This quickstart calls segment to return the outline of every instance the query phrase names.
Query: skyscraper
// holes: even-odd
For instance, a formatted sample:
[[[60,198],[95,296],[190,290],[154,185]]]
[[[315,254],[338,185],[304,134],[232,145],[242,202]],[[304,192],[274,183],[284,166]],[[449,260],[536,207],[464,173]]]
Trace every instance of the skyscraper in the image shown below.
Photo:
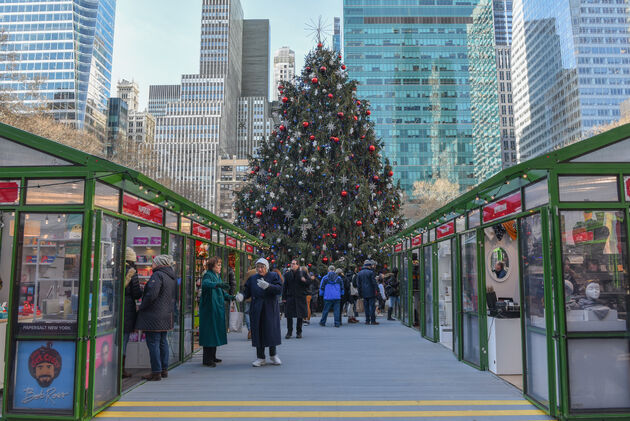
[[[149,89],[148,112],[155,117],[165,116],[167,104],[179,101],[181,96],[181,85],[151,85]]]
[[[342,52],[341,31],[341,18],[337,17],[334,17],[333,38],[333,50],[338,52],[340,53]]]
[[[415,180],[428,180],[440,177],[459,183],[462,189],[476,184],[477,180],[474,175],[475,145],[485,141],[495,146],[499,143],[498,115],[496,111],[497,89],[493,93],[488,90],[492,81],[483,75],[483,71],[490,72],[496,84],[495,54],[492,37],[491,3],[487,0],[478,0],[451,4],[447,7],[434,0],[423,1],[421,6],[411,6],[407,0],[391,0],[385,8],[370,0],[344,0],[344,50],[350,76],[360,82],[356,96],[370,100],[376,133],[385,142],[384,154],[393,164],[395,177],[400,180],[403,188],[410,194]],[[487,149],[494,155],[484,157],[491,163],[497,162],[496,146]],[[484,84],[473,91],[470,80],[475,77]],[[495,112],[495,122],[480,113],[485,111]],[[482,61],[473,64],[473,56]],[[482,172],[497,170],[489,167]]]
[[[0,30],[7,32],[6,52],[13,54],[13,61],[0,63],[0,89],[14,93],[19,100],[29,103],[44,103],[57,120],[104,135],[110,93],[116,0],[42,0],[35,2],[26,2],[22,0],[3,0],[0,4]],[[35,96],[31,93],[33,84],[40,85]]]
[[[286,46],[277,50],[274,55],[274,78],[273,82],[274,92],[273,90],[274,99],[279,100],[280,98],[277,88],[281,80],[292,81],[295,76],[295,52]]]
[[[628,22],[630,18],[630,9],[626,2],[593,1],[586,4],[568,0],[514,0],[512,59],[512,76],[514,83],[514,106],[518,159],[522,161],[588,137],[595,127],[608,124],[619,119],[619,104],[630,96],[630,38],[628,34]]]
[[[139,88],[137,83],[133,81],[128,81],[124,79],[119,81],[117,85],[117,96],[126,102],[128,106],[129,112],[134,112],[138,111],[139,95]]]
[[[516,163],[516,144],[515,139],[512,85],[511,60],[512,28],[512,0],[493,0],[494,26],[494,31],[496,50],[496,60],[497,76],[499,88],[499,103],[501,135],[501,147],[502,167],[506,168]]]
[[[148,110],[157,110],[156,133],[156,145],[164,160],[164,173],[174,179],[194,184],[198,191],[191,199],[208,209],[213,210],[215,202],[215,183],[218,158],[221,154],[234,155],[236,150],[238,100],[241,92],[243,16],[240,0],[202,0],[200,69],[198,74],[183,75],[178,100],[172,100],[177,90],[174,86],[151,87]]]

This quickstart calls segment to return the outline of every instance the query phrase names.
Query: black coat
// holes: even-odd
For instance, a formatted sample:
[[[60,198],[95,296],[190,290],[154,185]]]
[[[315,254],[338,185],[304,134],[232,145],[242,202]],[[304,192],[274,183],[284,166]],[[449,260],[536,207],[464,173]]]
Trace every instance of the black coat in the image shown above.
[[[154,269],[151,277],[145,286],[141,304],[137,316],[136,325],[136,329],[144,331],[168,331],[173,329],[174,323],[174,317],[175,301],[177,298],[177,285],[176,276],[172,267],[168,266],[162,266]]]
[[[252,298],[250,309],[250,321],[252,337],[252,346],[257,347],[267,347],[281,345],[280,314],[278,301],[278,297],[282,292],[282,283],[277,273],[273,272],[268,272],[263,279],[270,284],[268,288],[264,290],[257,285],[257,281],[262,277],[258,274],[252,275],[246,282],[243,291],[244,298]]]
[[[124,333],[130,333],[134,331],[137,313],[136,304],[136,300],[141,298],[142,294],[135,264],[127,262],[126,269],[126,277],[131,269],[135,272],[132,276],[130,281],[125,288],[124,309]]]
[[[299,270],[296,271],[290,270],[284,275],[284,281],[282,295],[282,300],[286,301],[285,308],[285,316],[288,318],[307,318],[308,316],[306,298],[309,282],[307,275],[303,272]]]
[[[365,267],[358,273],[357,278],[359,294],[362,298],[372,298],[377,295],[378,287],[376,280],[375,273],[371,270]]]

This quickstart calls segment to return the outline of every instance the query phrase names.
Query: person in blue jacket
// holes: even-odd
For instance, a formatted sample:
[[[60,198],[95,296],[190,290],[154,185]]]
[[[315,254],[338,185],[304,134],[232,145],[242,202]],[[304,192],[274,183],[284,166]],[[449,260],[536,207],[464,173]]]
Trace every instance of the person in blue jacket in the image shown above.
[[[265,356],[265,348],[269,347],[270,364],[275,365],[282,365],[281,361],[277,355],[276,347],[281,344],[280,314],[278,301],[278,297],[282,292],[282,283],[277,273],[269,271],[269,264],[266,259],[261,258],[255,263],[256,273],[247,279],[242,293],[237,294],[236,299],[240,302],[248,298],[252,298],[250,309],[250,321],[252,337],[252,344],[257,350],[257,359],[251,364],[256,368],[267,364]]]
[[[341,323],[340,302],[344,292],[343,280],[335,271],[335,267],[331,265],[328,269],[328,274],[323,277],[320,286],[320,296],[323,296],[324,302],[324,308],[322,313],[322,317],[320,321],[320,326],[325,326],[328,314],[328,313],[333,306],[334,316],[334,323],[335,327],[340,327]]]

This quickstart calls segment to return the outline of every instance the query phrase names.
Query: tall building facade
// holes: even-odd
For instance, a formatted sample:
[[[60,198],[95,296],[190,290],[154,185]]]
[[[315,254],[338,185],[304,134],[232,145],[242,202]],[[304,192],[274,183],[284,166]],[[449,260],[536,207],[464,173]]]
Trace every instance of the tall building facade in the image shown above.
[[[117,96],[126,102],[128,106],[129,112],[134,112],[138,110],[139,102],[139,87],[137,83],[133,81],[128,81],[124,79],[119,81],[117,85]]]
[[[177,89],[171,86],[150,89],[149,110],[157,110],[155,143],[164,161],[163,172],[173,179],[195,184],[198,190],[192,200],[212,211],[215,204],[215,184],[218,158],[222,155],[233,156],[236,152],[236,142],[238,101],[241,92],[243,13],[239,0],[202,0],[200,68],[198,74],[183,75],[178,100],[171,100]]]
[[[108,100],[107,129],[107,141],[105,147],[106,157],[110,158],[115,154],[117,143],[122,139],[127,139],[128,123],[128,114],[129,116],[128,104],[121,98],[114,97]]]
[[[333,32],[333,38],[332,36],[333,45],[332,43],[333,50],[342,53],[342,41],[341,18],[339,17],[334,17]]]
[[[518,159],[522,161],[588,137],[594,128],[619,120],[621,102],[630,97],[630,38],[628,34],[628,23],[630,19],[630,9],[625,1],[597,0],[587,1],[559,0],[551,2],[544,0],[515,0],[513,22],[512,73],[514,92],[515,130],[516,134]]]
[[[370,0],[344,0],[344,53],[350,76],[359,81],[357,96],[370,100],[376,133],[384,142],[384,154],[393,163],[395,176],[408,194],[412,191],[414,182],[442,177],[458,183],[462,189],[476,184],[475,169],[475,135],[484,137],[492,145],[499,144],[498,113],[494,114],[497,120],[477,119],[482,115],[474,110],[496,110],[497,88],[486,97],[480,92],[474,93],[470,82],[473,76],[483,81],[482,91],[490,88],[493,81],[483,77],[482,71],[489,71],[496,84],[495,52],[492,37],[491,3],[487,0],[480,0],[449,4],[448,8],[434,0],[424,1],[419,5],[411,6],[407,0],[392,0],[385,7]],[[472,63],[471,51],[482,63]],[[486,158],[497,163],[495,155]],[[474,132],[474,124],[482,125]],[[492,146],[492,154],[496,154],[496,146]],[[486,126],[487,133],[480,129]]]
[[[274,55],[274,78],[273,82],[274,92],[273,90],[274,99],[279,100],[280,96],[278,90],[276,89],[282,80],[292,81],[295,76],[295,52],[288,47],[285,46],[277,50]]]
[[[0,30],[5,31],[8,37],[5,47],[7,53],[12,54],[12,60],[0,63],[0,90],[12,92],[21,101],[34,104],[44,104],[57,120],[98,133],[104,134],[110,94],[116,0],[41,0],[37,1],[3,0],[0,4]],[[34,84],[39,86],[34,96],[32,88]]]
[[[494,32],[496,51],[496,60],[497,76],[499,88],[499,101],[501,136],[501,155],[503,169],[516,164],[517,160],[512,87],[511,56],[512,32],[512,24],[513,0],[493,0],[494,26]]]
[[[151,85],[149,89],[148,112],[156,117],[164,116],[166,113],[167,104],[179,101],[181,96],[181,85]]]
[[[249,162],[247,159],[227,158],[220,158],[218,164],[216,185],[217,195],[217,201],[215,213],[222,218],[230,222],[235,222],[235,214],[233,205],[236,197],[236,193],[246,181],[247,174],[249,171]]]

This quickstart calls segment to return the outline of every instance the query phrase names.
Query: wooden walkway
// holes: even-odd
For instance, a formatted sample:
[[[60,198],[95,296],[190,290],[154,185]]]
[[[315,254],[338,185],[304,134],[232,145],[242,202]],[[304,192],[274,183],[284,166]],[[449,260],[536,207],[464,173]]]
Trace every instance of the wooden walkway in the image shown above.
[[[218,349],[218,357],[224,360],[215,368],[203,367],[199,353],[189,362],[171,371],[167,380],[145,383],[123,396],[120,401],[97,417],[112,420],[164,419],[172,420],[197,419],[339,420],[352,418],[366,420],[511,420],[546,420],[550,418],[523,399],[519,390],[488,372],[480,372],[456,360],[450,351],[440,345],[423,340],[416,331],[403,326],[398,322],[388,322],[379,317],[380,326],[368,326],[362,323],[333,328],[330,316],[328,327],[320,327],[314,317],[304,329],[304,338],[284,340],[277,352],[284,365],[255,368],[250,365],[256,355],[245,334],[228,333],[229,344]],[[283,332],[287,333],[283,319]]]

